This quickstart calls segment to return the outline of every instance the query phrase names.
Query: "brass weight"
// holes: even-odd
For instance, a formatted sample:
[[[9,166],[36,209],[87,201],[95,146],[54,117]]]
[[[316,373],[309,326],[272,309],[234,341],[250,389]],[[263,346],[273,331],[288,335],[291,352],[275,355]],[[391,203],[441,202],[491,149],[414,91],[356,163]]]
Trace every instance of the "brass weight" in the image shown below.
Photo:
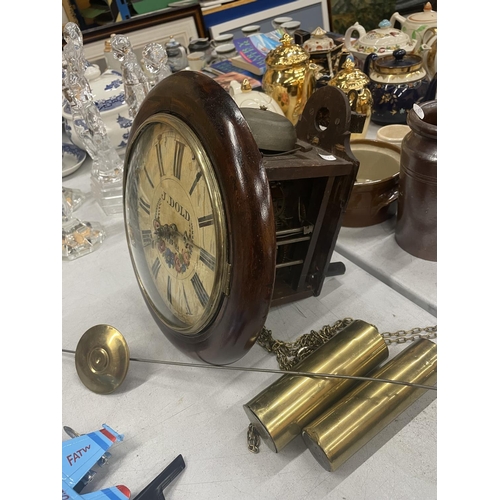
[[[360,384],[343,399],[317,418],[303,429],[302,436],[309,449],[318,462],[328,471],[334,471],[384,428],[423,394],[427,390],[408,386],[403,386],[387,383],[375,383],[368,381]],[[437,345],[430,340],[419,339],[369,376],[400,380],[420,384],[435,384],[437,379]]]
[[[347,379],[322,379],[292,375],[284,375],[242,407],[263,440],[272,451],[279,452],[294,438],[299,435],[304,427],[329,408],[352,388],[356,381]],[[365,375],[388,358],[388,348],[382,336],[375,327],[361,320],[356,320],[294,367],[294,370],[301,371],[359,376]]]

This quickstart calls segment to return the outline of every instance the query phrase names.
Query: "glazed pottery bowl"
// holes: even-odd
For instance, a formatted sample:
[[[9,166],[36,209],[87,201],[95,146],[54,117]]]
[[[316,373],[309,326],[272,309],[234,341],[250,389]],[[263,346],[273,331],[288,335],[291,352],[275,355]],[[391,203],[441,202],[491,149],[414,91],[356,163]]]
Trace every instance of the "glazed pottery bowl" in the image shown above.
[[[346,227],[365,227],[383,222],[395,214],[396,202],[398,195],[398,188],[400,164],[400,148],[394,145],[385,142],[362,139],[351,141],[351,148],[354,155],[360,162],[358,173],[344,217],[342,225]]]
[[[377,140],[390,143],[396,146],[401,147],[402,140],[411,129],[408,125],[400,124],[393,124],[380,127],[377,131],[376,136]]]
[[[132,122],[132,120],[129,115],[129,110],[125,100],[125,95],[122,77],[121,73],[114,70],[108,70],[92,79],[89,78],[89,83],[93,93],[95,103],[100,113],[101,118],[105,126],[107,134],[112,146],[116,149],[119,155],[124,155]],[[81,149],[86,150],[86,148],[75,128],[75,122],[73,118],[69,104],[64,100],[62,108],[62,113],[65,131],[72,143]],[[82,124],[77,118],[77,126]]]

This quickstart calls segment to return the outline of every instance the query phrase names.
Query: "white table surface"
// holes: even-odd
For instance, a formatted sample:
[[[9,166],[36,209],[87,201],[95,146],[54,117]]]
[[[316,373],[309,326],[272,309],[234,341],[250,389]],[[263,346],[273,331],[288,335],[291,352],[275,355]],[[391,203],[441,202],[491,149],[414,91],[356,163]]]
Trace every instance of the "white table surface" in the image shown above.
[[[88,490],[124,483],[135,496],[178,454],[183,455],[187,467],[168,490],[168,499],[237,499],[338,500],[366,498],[380,500],[429,500],[437,498],[437,400],[435,391],[429,391],[334,473],[326,471],[318,464],[299,436],[277,455],[262,443],[260,453],[252,454],[246,447],[246,432],[249,422],[241,407],[280,376],[256,373],[208,370],[131,362],[127,376],[121,387],[111,395],[97,395],[86,388],[77,377],[73,355],[62,353],[62,423],[81,433],[93,432],[105,423],[124,435],[124,441],[113,445],[111,463],[100,470]],[[110,324],[122,332],[129,346],[132,357],[190,362],[190,358],[174,348],[158,329],[143,300],[134,276],[126,244],[122,215],[106,216],[90,196],[90,163],[88,158],[78,171],[62,179],[62,186],[84,190],[90,197],[73,215],[83,220],[100,222],[108,234],[101,248],[75,261],[62,261],[62,348],[74,349],[85,331],[96,324]],[[289,340],[345,317],[364,320],[377,326],[382,332],[436,324],[433,315],[344,257],[335,252],[331,261],[343,261],[347,267],[344,275],[325,279],[322,295],[271,309],[266,324],[277,339]],[[249,367],[278,368],[275,358],[256,345],[237,365]],[[405,346],[390,346],[391,358]],[[69,437],[61,430],[63,441]]]
[[[336,249],[341,256],[348,259],[412,301],[433,315],[437,317],[437,262],[427,261],[414,256],[404,250],[397,244],[395,237],[396,215],[377,225],[361,228],[342,227],[337,240]]]
[[[376,225],[358,228],[342,227],[337,240],[336,249],[343,257],[347,258],[415,303],[437,317],[437,262],[427,261],[411,255],[400,247],[395,239],[396,215],[392,215],[388,220]],[[371,122],[365,138],[375,140],[377,130],[381,127]]]

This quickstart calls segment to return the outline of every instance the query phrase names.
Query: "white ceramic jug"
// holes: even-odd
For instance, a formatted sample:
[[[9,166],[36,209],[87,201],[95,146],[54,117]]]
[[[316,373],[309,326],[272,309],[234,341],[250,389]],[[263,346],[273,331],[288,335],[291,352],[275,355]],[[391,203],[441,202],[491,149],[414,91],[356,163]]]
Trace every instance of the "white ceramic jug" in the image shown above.
[[[432,10],[432,6],[430,2],[427,2],[422,12],[411,14],[406,18],[402,16],[397,12],[392,15],[390,19],[391,26],[395,26],[396,21],[401,24],[401,31],[409,36],[411,40],[416,42],[417,46],[423,43],[422,38],[426,30],[430,28],[437,27],[437,12]]]

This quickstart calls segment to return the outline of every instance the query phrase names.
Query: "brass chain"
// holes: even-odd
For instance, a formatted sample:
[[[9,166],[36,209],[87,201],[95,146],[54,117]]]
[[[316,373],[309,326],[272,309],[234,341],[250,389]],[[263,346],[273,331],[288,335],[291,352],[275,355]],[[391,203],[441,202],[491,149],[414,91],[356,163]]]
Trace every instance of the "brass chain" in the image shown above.
[[[254,425],[250,423],[247,432],[247,441],[248,449],[253,453],[257,453],[259,452],[260,444],[260,436],[256,429]]]
[[[275,353],[280,370],[290,370],[297,364],[318,348],[321,346],[354,321],[353,319],[348,317],[337,321],[332,325],[327,325],[318,331],[311,330],[310,332],[301,336],[296,340],[292,342],[286,342],[274,339],[271,330],[263,327],[258,337],[256,342],[270,353]],[[420,328],[413,328],[409,330],[399,330],[395,332],[385,332],[381,334],[386,344],[401,344],[414,341],[421,339],[432,339],[437,337],[437,325],[433,326]],[[247,432],[247,441],[248,449],[254,453],[258,453],[260,445],[260,437],[254,425],[250,423]]]
[[[269,352],[274,353],[277,359],[280,369],[285,370],[289,370],[299,362],[329,340],[348,325],[353,322],[353,318],[344,318],[346,319],[336,321],[333,325],[326,325],[321,330],[317,331],[312,330],[308,333],[301,336],[296,340],[292,342],[286,342],[274,339],[271,330],[263,327],[257,339],[257,343]]]
[[[385,332],[381,334],[385,341],[387,345],[394,344],[401,344],[406,342],[415,341],[421,339],[432,339],[437,337],[437,325],[423,328],[414,328],[406,331],[404,330],[399,330],[393,333]]]

